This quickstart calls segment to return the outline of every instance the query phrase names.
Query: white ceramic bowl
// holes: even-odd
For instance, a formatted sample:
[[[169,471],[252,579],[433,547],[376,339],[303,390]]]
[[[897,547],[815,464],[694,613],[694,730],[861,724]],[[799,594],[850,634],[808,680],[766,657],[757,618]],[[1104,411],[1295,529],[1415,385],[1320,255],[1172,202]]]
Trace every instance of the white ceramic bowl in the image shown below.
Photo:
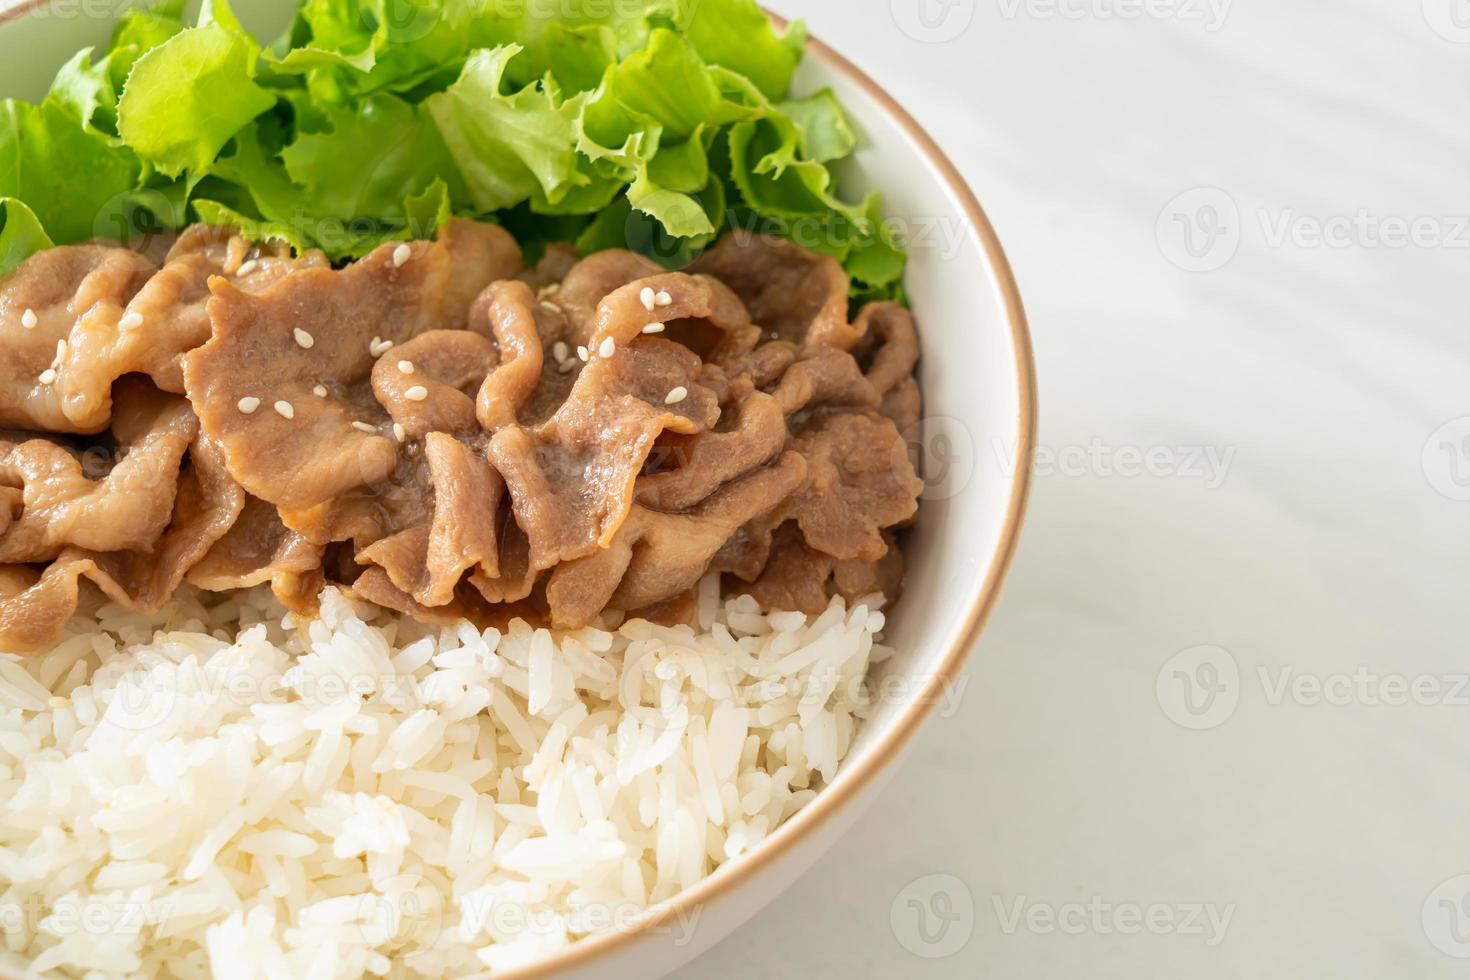
[[[831,86],[849,111],[864,145],[840,175],[847,195],[882,190],[888,216],[914,234],[907,285],[925,348],[921,371],[926,417],[923,434],[927,490],[916,529],[909,538],[906,595],[890,617],[889,642],[901,652],[880,670],[882,701],[834,783],[768,840],[627,930],[586,941],[543,963],[497,976],[506,980],[552,977],[612,980],[661,977],[722,940],[807,870],[857,819],[891,775],[918,726],[952,686],[996,598],[1019,534],[1027,493],[1030,460],[1036,420],[1034,368],[1021,300],[1000,244],[974,195],[932,138],[874,82],[830,48],[814,40],[795,83],[802,94]],[[0,17],[0,96],[40,97],[60,63],[82,46],[106,43],[114,13],[125,5],[79,0],[32,0]],[[294,0],[252,0],[245,8],[247,25],[271,36],[284,24]]]

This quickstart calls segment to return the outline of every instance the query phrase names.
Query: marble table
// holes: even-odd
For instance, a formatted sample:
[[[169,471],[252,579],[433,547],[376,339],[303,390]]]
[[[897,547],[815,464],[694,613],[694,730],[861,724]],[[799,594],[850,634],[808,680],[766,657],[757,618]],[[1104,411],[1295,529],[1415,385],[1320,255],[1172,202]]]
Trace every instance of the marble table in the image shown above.
[[[971,665],[959,710],[932,723],[876,809],[798,886],[679,978],[996,978],[1000,980],[1465,977],[1469,971],[1470,841],[1470,61],[1470,4],[1455,0],[959,0],[770,0],[859,63],[910,108],[955,157],[992,216],[1015,266],[1033,323],[1041,385],[1041,451],[1029,520],[1013,575]]]

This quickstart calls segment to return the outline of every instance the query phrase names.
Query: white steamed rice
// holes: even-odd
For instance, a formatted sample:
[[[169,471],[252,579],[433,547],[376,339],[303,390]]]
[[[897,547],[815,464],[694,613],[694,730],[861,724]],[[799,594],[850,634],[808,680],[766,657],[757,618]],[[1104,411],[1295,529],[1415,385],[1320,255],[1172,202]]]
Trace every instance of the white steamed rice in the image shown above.
[[[868,664],[883,658],[881,598],[831,606],[821,617],[759,612],[749,598],[721,603],[712,578],[700,587],[700,631],[633,621],[609,631],[430,629],[356,606],[329,590],[319,621],[296,623],[260,591],[208,608],[183,595],[159,617],[140,617],[108,605],[42,657],[0,659],[0,960],[39,973],[95,977],[348,978],[364,975],[445,977],[524,964],[592,934],[620,929],[761,841],[834,777],[863,711]]]

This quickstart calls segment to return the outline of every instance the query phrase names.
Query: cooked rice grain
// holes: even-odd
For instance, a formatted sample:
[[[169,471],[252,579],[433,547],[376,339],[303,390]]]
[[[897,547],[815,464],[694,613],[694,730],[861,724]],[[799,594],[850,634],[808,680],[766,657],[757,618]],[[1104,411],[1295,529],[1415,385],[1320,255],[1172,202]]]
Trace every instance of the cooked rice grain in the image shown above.
[[[63,975],[221,977],[448,976],[527,963],[587,935],[619,929],[761,841],[834,777],[863,709],[867,666],[886,652],[874,643],[880,597],[847,608],[837,599],[823,615],[761,614],[749,598],[720,602],[713,578],[699,589],[700,632],[632,620],[618,629],[552,633],[517,622],[504,634],[463,626],[437,631],[355,606],[329,590],[318,621],[295,623],[261,590],[207,608],[183,596],[155,618],[104,606],[94,623],[73,625],[54,651],[28,659],[0,656],[0,920],[10,964]]]

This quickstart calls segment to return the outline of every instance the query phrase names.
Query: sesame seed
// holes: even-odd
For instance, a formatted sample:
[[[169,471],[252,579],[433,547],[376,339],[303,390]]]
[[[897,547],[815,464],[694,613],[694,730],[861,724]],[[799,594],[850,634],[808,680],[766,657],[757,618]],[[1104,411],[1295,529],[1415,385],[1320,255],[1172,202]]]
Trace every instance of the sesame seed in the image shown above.
[[[241,413],[248,415],[253,414],[259,407],[260,403],[260,399],[255,397],[244,397],[239,400],[237,407]]]
[[[577,355],[580,360],[584,362],[589,361],[589,354],[588,349],[584,346],[577,346]]]
[[[669,392],[665,399],[665,405],[671,405],[676,404],[684,400],[688,394],[688,390],[683,386],[677,386]]]
[[[274,403],[274,410],[285,419],[289,420],[294,419],[295,410],[291,403],[283,400],[279,400]]]
[[[258,260],[248,260],[239,266],[235,274],[239,277],[246,277],[258,269],[259,265]]]
[[[665,307],[671,305],[673,301],[671,294],[666,291],[659,291],[654,299],[658,307]]]
[[[62,361],[66,356],[68,349],[67,341],[62,339],[57,342],[55,359],[56,363]]]
[[[395,249],[392,256],[393,263],[396,268],[400,268],[410,260],[411,256],[411,247],[406,243],[398,245]]]
[[[560,363],[558,369],[559,373],[563,374],[568,373],[575,369],[577,361],[569,359]]]
[[[666,328],[666,324],[659,322],[651,322],[644,326],[641,332],[644,334],[657,334],[663,332]]]
[[[119,329],[126,331],[136,329],[142,325],[144,321],[144,317],[137,311],[127,313],[119,320],[118,325]]]
[[[415,366],[411,361],[405,360],[400,360],[397,364],[397,368],[401,374],[412,375],[415,371]]]
[[[319,398],[326,398],[328,395],[328,390],[322,385],[316,385],[313,389],[313,394]]]
[[[553,354],[554,358],[558,363],[564,362],[568,359],[570,352],[568,345],[562,341],[557,341],[553,346]]]
[[[406,432],[402,424],[395,422],[393,426],[393,433],[398,442],[403,443],[406,439]]]
[[[655,291],[650,287],[644,287],[640,293],[640,301],[646,310],[651,311],[655,309],[657,300]]]
[[[392,340],[385,340],[375,336],[369,346],[369,352],[374,357],[378,357],[387,352],[393,345]]]
[[[49,385],[55,382],[57,378],[57,372],[53,369],[46,369],[39,377],[39,382],[43,385]]]
[[[613,357],[616,351],[616,343],[613,337],[608,337],[604,339],[599,347],[599,356],[605,359]]]
[[[558,314],[562,312],[562,308],[554,303],[547,301],[541,301],[538,305],[549,312]]]
[[[38,323],[38,318],[34,310],[28,308],[23,311],[21,319],[22,326],[26,329],[34,329]]]
[[[421,385],[417,385],[410,388],[405,392],[405,396],[408,400],[418,402],[426,400],[429,394],[427,388]]]
[[[308,332],[298,327],[294,329],[293,334],[296,343],[303,349],[310,349],[315,345],[314,337]]]
[[[367,433],[374,433],[378,430],[372,425],[362,421],[355,421],[351,424],[358,430]]]

